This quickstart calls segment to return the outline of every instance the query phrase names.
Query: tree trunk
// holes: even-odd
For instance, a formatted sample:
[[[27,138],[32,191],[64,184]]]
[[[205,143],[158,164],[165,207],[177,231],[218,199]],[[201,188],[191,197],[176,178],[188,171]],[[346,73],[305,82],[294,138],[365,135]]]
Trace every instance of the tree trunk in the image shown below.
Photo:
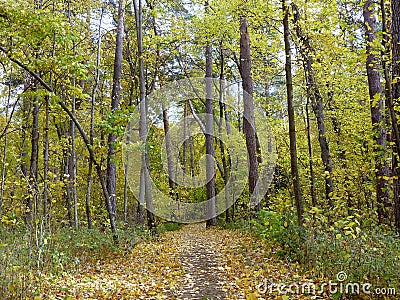
[[[288,9],[285,3],[285,0],[282,0],[282,9],[284,16],[283,21],[284,33],[285,55],[286,59],[285,66],[286,81],[287,101],[288,107],[289,129],[290,148],[291,170],[291,174],[294,193],[296,207],[297,213],[298,225],[302,227],[303,221],[303,205],[301,197],[300,182],[299,178],[297,160],[296,137],[295,114],[294,112],[293,99],[292,68],[291,63],[291,56],[289,36],[289,21],[288,23],[289,14]]]
[[[101,48],[102,34],[101,30],[103,17],[104,13],[104,7],[102,7],[100,17],[98,29],[97,53],[96,56],[96,75],[91,97],[91,107],[90,122],[90,126],[89,137],[91,145],[93,145],[94,139],[94,129],[95,113],[96,99],[96,95],[98,88],[100,77],[100,70]],[[93,174],[92,176],[93,168],[93,162],[89,159],[88,173],[87,182],[87,191],[85,204],[87,223],[88,228],[92,229],[91,203],[91,191],[93,179]]]
[[[165,140],[165,144],[167,160],[167,166],[168,174],[169,186],[170,190],[169,192],[172,197],[176,200],[177,197],[175,189],[174,174],[174,169],[172,157],[172,151],[171,140],[169,130],[169,122],[168,113],[164,103],[162,105],[163,121]]]
[[[28,166],[27,162],[28,158],[27,139],[27,134],[29,126],[29,122],[31,111],[31,101],[24,97],[22,99],[22,103],[21,107],[22,115],[21,128],[22,126],[21,134],[20,139],[21,137],[21,141],[20,148],[21,146],[20,159],[20,164],[21,180],[28,182]],[[23,196],[24,196],[24,202],[26,202],[25,222],[28,227],[30,223],[30,213],[28,210],[30,206],[30,195],[26,191],[30,189],[25,189]],[[26,75],[26,79],[24,85],[24,91],[29,87],[28,80]]]
[[[7,159],[8,137],[8,128],[6,128],[4,134],[4,143],[2,157],[2,165],[1,176],[0,197],[0,221],[2,216],[3,200],[5,188],[5,181],[7,170],[6,165],[7,167]],[[7,125],[9,114],[9,108],[11,97],[11,76],[12,72],[10,72],[10,81],[8,87],[8,91],[5,110],[5,119]],[[10,116],[10,120],[11,122],[11,118]]]
[[[376,38],[377,25],[373,7],[373,0],[367,0],[363,8],[363,14],[365,26],[366,44],[366,51],[367,55],[366,64],[370,100],[371,116],[373,128],[375,133],[374,135],[375,145],[374,150],[375,154],[376,176],[376,187],[378,210],[378,217],[379,223],[383,223],[387,222],[388,218],[386,207],[389,206],[388,199],[388,188],[387,181],[383,178],[388,175],[388,167],[384,160],[385,159],[386,137],[386,132],[384,126],[382,92],[382,86],[380,80],[381,76],[380,76],[378,60],[376,56],[373,52],[374,50],[372,45]]]
[[[393,100],[396,105],[399,105],[400,99],[400,1],[391,0],[392,16],[391,20],[392,24],[391,27],[392,39],[392,84],[392,90]]]
[[[67,214],[69,226],[70,227],[74,226],[73,225],[72,203],[72,192],[70,184],[70,177],[69,179],[70,173],[70,163],[71,165],[70,154],[69,152],[66,148],[63,152],[64,158],[64,174],[65,190],[65,194],[67,213]]]
[[[49,108],[49,98],[47,95],[45,98],[45,113],[46,113],[45,117],[44,140],[44,147],[43,156],[44,164],[43,169],[44,167],[43,174],[43,180],[44,184],[43,189],[43,215],[45,219],[46,220],[50,220],[50,216],[47,216],[48,212],[49,189],[49,183],[48,185],[49,179],[48,180],[49,160],[49,113],[50,115]]]
[[[187,135],[187,127],[188,119],[187,121],[188,111],[187,107],[188,105],[186,101],[184,103],[184,112],[183,131],[183,155],[182,153],[183,159],[183,172],[186,176],[187,172],[187,149],[188,143],[186,139]]]
[[[300,40],[300,54],[303,60],[303,64],[306,76],[306,82],[308,93],[311,99],[312,108],[317,120],[318,134],[319,143],[321,151],[321,157],[324,167],[325,175],[325,197],[330,208],[333,208],[333,203],[332,198],[334,190],[332,176],[332,161],[329,144],[326,137],[325,118],[323,108],[323,100],[314,76],[312,52],[313,52],[307,36],[303,34],[298,22],[300,18],[298,9],[296,5],[292,3],[292,7],[294,12],[294,21],[297,38]]]
[[[73,207],[74,225],[75,229],[78,229],[78,220],[77,199],[76,176],[76,163],[75,140],[75,124],[70,119],[70,127],[69,131],[70,141],[70,146],[68,160],[69,160],[68,165],[68,186],[71,195]],[[72,98],[72,113],[75,114],[75,95]],[[73,85],[75,85],[75,78],[72,79]]]
[[[29,187],[30,193],[28,201],[29,218],[31,222],[32,222],[32,219],[36,218],[36,213],[38,197],[38,168],[39,138],[39,110],[38,97],[33,98],[32,126],[31,133],[31,152],[29,172]],[[32,226],[32,223],[31,224],[28,225]],[[37,90],[37,88],[34,89]]]
[[[114,68],[113,83],[111,105],[111,114],[115,113],[119,106],[120,99],[120,95],[122,67],[123,38],[124,28],[124,17],[123,0],[118,0],[118,20],[116,42],[115,54],[114,59]],[[115,149],[116,135],[113,133],[109,133],[108,138],[108,144],[107,169],[106,180],[107,184],[107,188],[110,198],[111,208],[116,220],[117,213],[116,206],[116,168],[114,160],[115,160]]]
[[[67,188],[70,191],[67,191],[68,197],[72,198],[73,207],[74,213],[74,225],[75,229],[78,229],[78,222],[77,199],[76,176],[76,163],[75,140],[75,126],[74,122],[70,119],[69,126],[69,134],[70,148],[68,154],[68,184]],[[71,12],[71,0],[68,0],[67,4],[68,4],[67,14],[69,22],[72,27]],[[75,116],[76,97],[72,94],[71,105],[71,111]],[[71,82],[74,89],[76,85],[75,75],[72,75],[72,79]],[[74,55],[75,55],[76,44],[74,40],[72,42],[72,47]]]
[[[206,223],[207,227],[217,225],[216,212],[216,205],[215,182],[215,168],[214,155],[215,153],[213,131],[214,129],[213,122],[214,124],[213,115],[212,82],[212,50],[211,45],[207,45],[205,53],[206,61],[206,111],[205,135],[206,151],[206,178],[209,180],[206,185],[207,199],[207,218],[208,218]]]
[[[307,136],[308,152],[309,158],[310,180],[310,187],[311,203],[313,207],[317,207],[317,203],[315,191],[315,180],[314,167],[313,154],[311,137],[310,118],[309,109],[310,101],[310,97],[308,93],[307,94],[307,100],[305,109],[306,111],[306,124]]]
[[[219,96],[219,125],[218,129],[221,136],[222,134],[223,124],[225,120],[226,130],[227,134],[230,134],[230,125],[227,111],[226,110],[226,106],[224,102],[225,100],[226,86],[224,70],[224,55],[222,46],[222,42],[221,40],[220,51],[220,62],[221,66],[219,82],[220,83],[219,88],[220,89]],[[223,172],[222,176],[223,176],[225,191],[225,207],[226,205],[225,219],[226,223],[231,221],[230,210],[229,196],[229,192],[227,184],[229,178],[227,160],[225,150],[224,143],[221,138],[219,141],[219,147],[220,147]]]
[[[400,103],[400,1],[391,0],[392,16],[391,20],[392,24],[391,27],[392,37],[392,101],[394,105],[398,106]],[[395,197],[395,219],[396,227],[400,233],[400,205],[399,192],[397,192],[397,197]],[[392,126],[398,128],[399,124],[398,125],[397,119],[395,115],[393,115],[392,120]],[[400,140],[398,140],[397,150],[398,154],[397,161],[398,163],[400,160]],[[397,191],[399,190],[399,186],[397,186]],[[399,173],[397,170],[397,174],[399,177]],[[398,168],[396,163],[396,169]]]
[[[258,178],[258,170],[257,147],[256,133],[254,113],[253,88],[253,84],[251,74],[251,63],[250,42],[250,38],[248,30],[248,21],[245,17],[240,20],[240,72],[242,80],[244,110],[243,129],[246,140],[247,153],[248,157],[248,180],[250,197],[250,203],[255,206],[255,210],[259,211],[261,208],[258,197],[259,192],[259,188],[257,184]]]
[[[145,147],[142,156],[142,166],[140,182],[139,206],[138,205],[139,220],[143,220],[143,203],[146,202],[147,214],[147,225],[151,230],[155,230],[156,227],[154,214],[152,212],[152,199],[150,182],[148,149],[146,144],[147,140],[148,127],[147,122],[147,113],[146,92],[144,68],[143,51],[143,20],[142,1],[138,0],[138,5],[135,0],[134,3],[136,22],[136,26],[138,45],[139,76],[140,101],[139,105],[140,111],[140,137]]]

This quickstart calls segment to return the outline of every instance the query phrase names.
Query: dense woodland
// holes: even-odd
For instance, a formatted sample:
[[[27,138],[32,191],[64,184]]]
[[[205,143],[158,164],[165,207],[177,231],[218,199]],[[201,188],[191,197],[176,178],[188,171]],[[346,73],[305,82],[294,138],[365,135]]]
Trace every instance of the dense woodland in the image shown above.
[[[212,127],[212,115],[220,126],[213,131],[236,129],[242,138],[236,142],[245,144],[248,167],[245,188],[232,205],[223,214],[215,215],[215,202],[211,202],[212,218],[207,219],[207,227],[221,227],[250,232],[265,241],[274,254],[297,263],[312,276],[332,278],[343,269],[354,280],[365,279],[377,285],[399,287],[400,257],[399,234],[400,228],[400,2],[396,0],[351,0],[347,1],[301,0],[142,1],[0,0],[0,112],[0,296],[15,298],[42,292],[37,283],[43,274],[57,276],[69,268],[72,261],[82,261],[95,254],[131,251],[139,240],[156,239],[167,227],[180,227],[145,209],[153,199],[147,182],[152,178],[161,191],[182,202],[202,202],[220,193],[236,165],[223,142],[205,131]],[[179,162],[173,165],[167,132],[174,122],[163,102],[160,126],[148,123],[148,97],[159,89],[178,80],[204,77],[219,80],[220,101],[211,98],[209,81],[206,96],[180,102],[179,110],[186,118],[207,113],[203,132],[190,137],[183,122],[183,130],[188,137],[179,150]],[[254,123],[255,110],[261,110],[269,123],[277,156],[272,180],[265,195],[258,190],[261,160],[259,137],[267,134]],[[139,132],[143,165],[136,182],[140,197],[133,193],[123,148],[127,141],[126,131],[134,110],[140,115]],[[206,153],[214,158],[205,160],[208,183],[201,187],[188,188],[172,180],[176,166],[189,176],[202,175],[199,161]],[[237,106],[233,110],[223,104],[225,84],[237,88]],[[161,153],[167,152],[167,171],[163,166]],[[251,200],[258,197],[262,200],[256,205],[250,205]]]

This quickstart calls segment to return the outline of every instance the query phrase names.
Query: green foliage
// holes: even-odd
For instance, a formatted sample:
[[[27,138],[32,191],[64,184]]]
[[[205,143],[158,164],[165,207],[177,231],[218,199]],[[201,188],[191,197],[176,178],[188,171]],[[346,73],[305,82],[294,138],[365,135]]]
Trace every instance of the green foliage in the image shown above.
[[[316,277],[322,275],[332,279],[341,271],[345,271],[350,281],[355,282],[363,282],[367,280],[375,286],[387,286],[399,288],[400,276],[400,249],[399,236],[391,233],[383,233],[378,229],[362,233],[364,234],[355,238],[351,234],[339,236],[325,231],[311,230],[307,231],[307,238],[302,245],[303,252],[297,259]]]
[[[268,241],[271,246],[277,246],[277,254],[282,257],[295,258],[299,256],[301,252],[301,246],[304,242],[305,239],[303,229],[298,227],[295,223],[293,215],[284,215],[270,211],[262,210],[257,214],[257,218],[253,222],[253,226],[252,230],[258,234],[262,238]]]
[[[173,222],[161,222],[157,227],[159,234],[161,234],[167,231],[174,231],[178,230],[182,228],[182,224],[177,223]]]
[[[298,228],[295,222],[296,218],[291,214],[284,214],[263,210],[258,213],[257,219],[250,222],[239,221],[227,227],[241,228],[257,234],[259,238],[265,240],[268,246],[274,248],[273,252],[283,259],[299,262],[304,269],[303,272],[314,278],[325,278],[336,279],[336,274],[342,271],[346,272],[349,282],[368,282],[377,287],[394,287],[399,290],[400,274],[400,238],[398,234],[387,232],[381,228],[366,231],[358,229],[357,222],[351,217],[334,223],[336,229],[325,230],[314,227]]]

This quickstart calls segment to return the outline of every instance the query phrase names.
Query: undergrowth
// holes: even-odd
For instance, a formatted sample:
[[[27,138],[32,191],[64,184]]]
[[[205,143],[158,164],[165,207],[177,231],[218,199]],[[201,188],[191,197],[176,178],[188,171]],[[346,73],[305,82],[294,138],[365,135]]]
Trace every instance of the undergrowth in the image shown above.
[[[133,229],[129,228],[118,231],[120,246],[115,246],[110,234],[97,229],[81,228],[77,231],[70,228],[36,228],[30,231],[22,227],[1,227],[0,232],[0,299],[18,299],[33,298],[37,290],[40,290],[41,278],[43,274],[50,277],[56,278],[64,273],[79,271],[81,267],[92,262],[100,260],[106,256],[131,251],[135,244],[143,241],[147,241],[156,238],[146,229],[137,228]],[[158,233],[179,229],[181,225],[166,222],[158,225]]]
[[[335,282],[338,272],[346,272],[348,282],[369,283],[374,287],[388,288],[393,286],[399,294],[400,290],[400,238],[398,234],[378,227],[366,229],[360,229],[359,224],[352,216],[338,222],[328,228],[314,229],[307,228],[307,220],[304,227],[298,227],[293,214],[281,214],[274,212],[262,210],[254,220],[237,222],[225,225],[229,227],[234,227],[254,233],[260,238],[266,240],[272,253],[285,260],[297,261],[312,278],[328,278]]]

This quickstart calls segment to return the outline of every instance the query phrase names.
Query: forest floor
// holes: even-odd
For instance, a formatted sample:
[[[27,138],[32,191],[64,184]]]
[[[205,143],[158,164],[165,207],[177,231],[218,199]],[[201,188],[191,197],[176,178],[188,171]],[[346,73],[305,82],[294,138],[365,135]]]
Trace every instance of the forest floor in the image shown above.
[[[276,258],[272,249],[268,248],[259,240],[250,235],[235,230],[219,229],[206,229],[204,224],[185,225],[181,230],[167,232],[150,241],[143,240],[137,243],[130,251],[105,253],[102,259],[96,259],[85,265],[78,265],[76,271],[67,273],[57,278],[43,277],[42,298],[51,299],[229,299],[289,299],[288,295],[278,295],[277,291],[271,294],[262,291],[264,282],[287,283],[304,281],[299,274],[299,268],[296,264],[284,262]],[[296,295],[295,299],[305,299],[306,295]]]

